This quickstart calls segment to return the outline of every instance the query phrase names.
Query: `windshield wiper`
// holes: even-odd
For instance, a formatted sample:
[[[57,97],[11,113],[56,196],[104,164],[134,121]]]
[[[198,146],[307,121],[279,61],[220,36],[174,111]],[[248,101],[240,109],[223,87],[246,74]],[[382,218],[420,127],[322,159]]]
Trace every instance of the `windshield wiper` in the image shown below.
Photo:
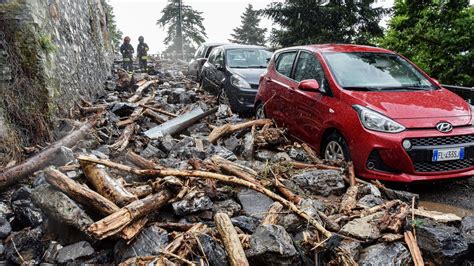
[[[431,90],[431,86],[426,86],[414,85],[412,86],[404,86],[386,87],[380,87],[376,89],[379,91],[386,91],[403,90],[423,90],[421,91]]]
[[[358,91],[377,91],[377,88],[366,87],[354,86],[344,86],[346,87],[342,87],[347,90]]]

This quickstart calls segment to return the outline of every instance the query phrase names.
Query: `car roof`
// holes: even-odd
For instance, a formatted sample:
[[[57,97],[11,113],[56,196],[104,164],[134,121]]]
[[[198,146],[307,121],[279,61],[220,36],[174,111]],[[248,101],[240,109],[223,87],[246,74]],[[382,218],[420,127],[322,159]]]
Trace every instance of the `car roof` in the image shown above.
[[[314,52],[324,53],[339,52],[368,52],[391,53],[395,53],[386,49],[370,46],[350,44],[313,44],[315,45],[298,46],[290,47],[281,49],[276,52],[294,49],[303,49],[310,50]]]
[[[222,45],[222,46],[225,50],[230,49],[238,49],[236,48],[245,49],[256,49],[254,48],[270,49],[264,46],[253,45],[235,44],[225,44],[227,45]]]
[[[224,45],[229,43],[203,43],[200,45],[205,46],[219,46]]]

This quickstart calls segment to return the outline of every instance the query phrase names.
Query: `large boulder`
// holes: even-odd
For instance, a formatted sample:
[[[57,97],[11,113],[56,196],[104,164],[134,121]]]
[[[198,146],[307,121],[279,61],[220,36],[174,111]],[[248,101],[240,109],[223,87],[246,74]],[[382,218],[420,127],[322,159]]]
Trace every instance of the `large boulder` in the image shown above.
[[[246,254],[251,264],[258,265],[292,265],[297,260],[298,254],[291,237],[282,226],[269,224],[261,225],[256,229],[255,233],[251,235],[250,240],[249,249],[246,250]]]
[[[273,202],[273,200],[263,194],[251,189],[244,189],[239,192],[237,196],[242,206],[244,213],[249,216],[255,217],[261,219],[265,216],[270,206]]]
[[[169,236],[167,232],[160,228],[156,226],[151,226],[144,229],[137,237],[134,241],[129,244],[125,241],[121,240],[115,245],[114,252],[115,262],[118,263],[132,257],[143,256],[159,255],[161,250],[168,244],[169,240]]]
[[[319,170],[313,169],[311,170],[307,170],[293,176],[292,180],[304,191],[307,193],[320,195],[324,196],[328,196],[330,194],[341,194],[345,188],[344,184],[343,175],[341,171],[337,170]]]
[[[423,254],[427,256],[436,264],[458,264],[464,260],[468,253],[468,244],[466,239],[458,228],[441,224],[437,224],[428,220],[421,220],[423,221],[421,225],[417,226],[417,242]]]
[[[394,265],[399,266],[406,265],[410,265],[412,261],[411,256],[408,250],[404,245],[399,242],[394,242],[390,243],[382,243],[370,246],[362,250],[358,264],[362,266],[363,265],[373,266],[376,265]]]

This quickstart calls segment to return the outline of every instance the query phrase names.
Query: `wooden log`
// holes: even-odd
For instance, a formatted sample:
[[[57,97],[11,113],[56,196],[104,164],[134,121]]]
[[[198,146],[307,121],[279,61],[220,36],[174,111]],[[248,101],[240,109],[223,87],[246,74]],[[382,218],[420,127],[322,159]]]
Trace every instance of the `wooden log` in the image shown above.
[[[349,182],[350,186],[355,186],[357,183],[355,173],[354,166],[352,162],[349,162],[348,168]]]
[[[166,120],[161,117],[158,113],[150,109],[145,109],[143,113],[145,115],[151,118],[156,122],[160,124],[166,122]]]
[[[160,170],[140,170],[121,164],[116,163],[109,160],[99,159],[87,156],[79,156],[78,159],[83,161],[87,161],[101,164],[131,173],[143,176],[159,176],[163,177],[167,176],[184,177],[194,177],[214,179],[227,183],[241,185],[260,192],[277,201],[278,201],[286,207],[290,209],[304,219],[308,221],[309,224],[313,226],[324,235],[329,238],[333,234],[327,230],[317,221],[305,212],[301,210],[293,203],[267,189],[261,185],[257,185],[251,182],[232,176],[228,176],[220,174],[201,171],[191,170],[162,169]]]
[[[226,124],[222,126],[213,129],[213,131],[209,134],[208,139],[211,143],[215,143],[217,140],[225,135],[230,134],[237,131],[254,126],[259,126],[270,125],[273,123],[272,120],[268,119],[260,119],[258,120],[254,120],[237,124]]]
[[[339,207],[339,211],[345,214],[348,214],[356,207],[357,203],[357,196],[359,187],[356,185],[352,186],[350,186],[347,190],[345,194],[344,194]]]
[[[87,134],[97,123],[99,116],[98,114],[96,117],[90,120],[78,129],[56,142],[46,149],[39,153],[31,157],[22,163],[10,168],[4,169],[2,173],[0,173],[0,188],[4,188],[11,185],[32,174],[36,171],[40,170],[50,165],[57,153],[63,146],[71,148],[73,146],[80,140],[84,138]]]
[[[229,260],[231,266],[244,266],[249,264],[236,231],[230,219],[227,214],[223,213],[218,213],[214,216],[214,220],[217,229],[221,237],[224,246],[227,252]]]
[[[143,84],[138,87],[133,96],[128,99],[128,102],[134,103],[135,102],[141,97],[143,91],[149,87],[149,86],[158,82],[158,80],[150,80],[152,81],[147,81]]]
[[[145,184],[147,185],[134,186],[128,187],[125,189],[134,195],[139,198],[142,198],[147,196],[153,193],[153,188],[151,185]]]
[[[454,222],[459,222],[463,219],[455,214],[449,213],[444,213],[436,211],[432,211],[419,209],[413,209],[413,212],[415,216],[432,219],[433,220],[437,222],[447,223]]]
[[[284,161],[281,163],[286,163],[290,164],[296,169],[304,169],[311,168],[329,170],[341,170],[341,167],[332,166],[323,164],[310,164],[292,161]]]
[[[86,161],[80,161],[83,171],[87,179],[92,185],[98,193],[107,198],[119,206],[123,206],[129,203],[138,200],[136,196],[126,190],[122,185],[122,184],[113,178],[107,173],[103,167],[101,167],[94,163],[84,162]]]
[[[150,213],[159,209],[167,203],[172,198],[173,194],[169,189],[163,189],[158,193],[150,195],[143,199],[134,201],[116,212],[90,225],[87,231],[98,239],[103,239],[109,236],[111,236],[119,232],[129,224],[138,219]]]
[[[269,209],[266,215],[262,221],[262,224],[277,224],[281,212],[283,208],[283,204],[282,206],[279,202],[275,202],[271,204]]]
[[[84,186],[79,184],[68,177],[62,173],[55,169],[50,167],[45,170],[46,177],[46,181],[53,186],[78,202],[84,205],[92,208],[97,211],[106,215],[110,214],[120,209],[118,206],[108,199],[104,197],[98,193]]]
[[[130,240],[134,238],[138,233],[142,231],[148,221],[148,218],[146,217],[142,217],[142,218],[135,221],[131,223],[124,227],[120,233],[120,237],[125,240]]]
[[[175,118],[179,115],[171,113],[158,108],[154,108],[154,107],[143,104],[140,104],[140,106],[151,110],[168,116],[174,118]]]
[[[415,266],[423,266],[424,264],[423,258],[422,257],[421,252],[417,243],[412,233],[413,232],[407,231],[404,234],[404,238],[407,245],[412,256],[413,261]]]
[[[274,174],[272,170],[272,175],[273,173],[275,181],[274,185],[281,194],[285,196],[284,197],[295,204],[299,204],[302,200],[303,199],[299,196],[295,194],[290,190],[284,186],[284,184],[280,181],[279,177]]]
[[[323,161],[317,157],[316,153],[314,151],[310,146],[305,143],[302,143],[301,145],[302,147],[306,152],[311,161],[316,164],[323,164]]]
[[[191,224],[175,223],[167,222],[169,223],[154,223],[154,225],[155,225],[162,228],[167,230],[168,231],[187,231],[192,228],[195,224]]]
[[[122,134],[117,140],[115,143],[109,146],[112,149],[118,152],[125,150],[129,143],[131,138],[133,135],[137,126],[135,123],[131,123],[133,124],[128,124],[122,133]]]
[[[339,224],[334,221],[330,218],[324,213],[320,211],[318,211],[318,214],[321,220],[329,230],[336,232],[340,230],[340,228]]]
[[[154,162],[150,160],[148,160],[137,154],[132,151],[128,151],[126,155],[127,160],[134,164],[135,165],[143,169],[163,169],[163,167]]]
[[[145,97],[142,99],[137,103],[138,105],[129,117],[128,119],[117,122],[117,126],[120,127],[122,127],[133,123],[137,121],[141,116],[144,111],[144,108],[140,106],[143,104],[145,104],[151,100],[154,99],[155,95],[155,92],[153,91],[150,96]]]

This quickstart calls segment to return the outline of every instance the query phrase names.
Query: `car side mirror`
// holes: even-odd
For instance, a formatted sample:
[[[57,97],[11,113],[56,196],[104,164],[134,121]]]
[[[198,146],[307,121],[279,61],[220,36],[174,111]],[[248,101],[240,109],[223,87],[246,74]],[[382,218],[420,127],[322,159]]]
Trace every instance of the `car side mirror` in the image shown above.
[[[298,89],[303,91],[318,92],[324,92],[324,90],[322,89],[317,81],[313,79],[307,79],[309,80],[304,80],[299,83],[298,88]]]

